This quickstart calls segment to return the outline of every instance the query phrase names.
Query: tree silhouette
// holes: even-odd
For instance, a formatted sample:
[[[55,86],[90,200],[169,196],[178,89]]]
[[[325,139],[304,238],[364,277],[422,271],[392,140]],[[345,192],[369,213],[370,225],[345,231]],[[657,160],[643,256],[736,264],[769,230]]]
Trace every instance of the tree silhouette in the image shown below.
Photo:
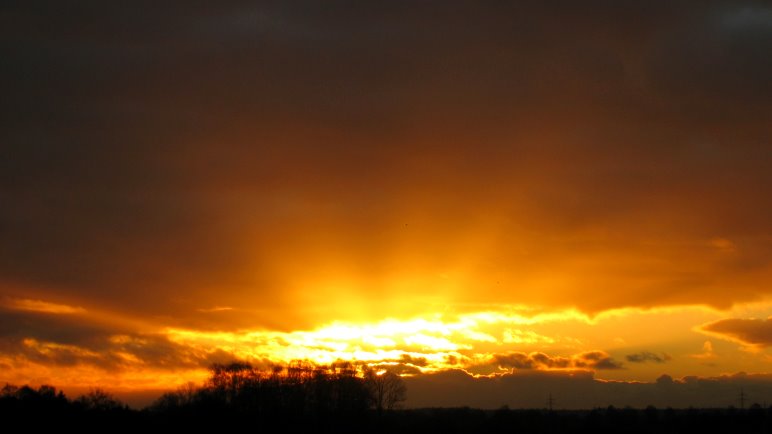
[[[207,387],[216,394],[218,398],[228,404],[232,404],[237,400],[240,393],[248,388],[249,385],[255,381],[255,371],[249,363],[233,362],[229,364],[213,364],[210,368],[211,374],[207,382]]]
[[[79,398],[75,401],[86,409],[97,411],[107,411],[121,409],[125,406],[121,402],[116,399],[109,393],[100,388],[93,388],[86,394],[79,397]]]
[[[376,371],[368,368],[365,372],[365,382],[375,409],[380,413],[384,410],[392,410],[399,404],[406,399],[406,387],[402,378],[398,375],[390,371]]]
[[[231,364],[214,367],[212,377],[201,388],[188,384],[169,394],[163,401],[174,405],[155,405],[144,412],[123,407],[107,392],[97,388],[74,401],[50,386],[33,387],[8,385],[0,388],[0,421],[20,431],[69,431],[86,432],[159,430],[163,432],[271,432],[280,429],[285,432],[386,433],[500,433],[504,432],[590,434],[630,433],[634,434],[691,433],[711,434],[768,433],[772,422],[772,409],[753,403],[746,412],[738,409],[657,409],[652,406],[642,409],[608,407],[589,410],[572,410],[512,409],[503,407],[493,412],[466,407],[411,409],[390,412],[388,417],[378,417],[379,413],[395,408],[404,398],[405,391],[399,376],[392,372],[356,369],[352,364],[310,367],[304,363],[294,363],[291,372],[287,367],[262,369]],[[215,386],[233,392],[232,401],[227,404],[216,399]]]
[[[156,400],[152,406],[153,409],[157,411],[173,411],[192,406],[198,397],[200,391],[193,382],[188,382],[181,386],[176,391],[164,393]]]

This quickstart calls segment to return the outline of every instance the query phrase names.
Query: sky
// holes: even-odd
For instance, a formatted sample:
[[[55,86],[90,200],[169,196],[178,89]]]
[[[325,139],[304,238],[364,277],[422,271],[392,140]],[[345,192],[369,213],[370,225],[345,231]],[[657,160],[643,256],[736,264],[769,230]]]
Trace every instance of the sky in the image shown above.
[[[75,391],[97,386],[129,396],[146,396],[205,378],[209,364],[239,359],[261,367],[300,359],[323,365],[342,360],[398,371],[408,383],[408,405],[543,406],[549,392],[567,409],[593,405],[734,405],[742,387],[758,402],[772,401],[772,126],[772,6],[762,1],[377,1],[197,2],[6,1],[0,8],[0,356],[0,382],[49,384]]]

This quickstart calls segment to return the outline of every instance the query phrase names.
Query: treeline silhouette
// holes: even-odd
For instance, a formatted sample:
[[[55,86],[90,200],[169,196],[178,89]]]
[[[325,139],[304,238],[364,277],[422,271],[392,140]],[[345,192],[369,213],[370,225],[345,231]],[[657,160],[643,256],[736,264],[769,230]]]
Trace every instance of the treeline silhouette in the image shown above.
[[[373,412],[380,415],[397,407],[406,398],[406,388],[400,376],[388,371],[377,371],[367,368],[360,372],[351,363],[341,362],[326,366],[316,366],[306,362],[298,361],[285,366],[274,366],[269,369],[259,369],[245,363],[215,364],[210,369],[210,377],[200,389],[190,384],[160,397],[148,410],[153,413],[167,419],[189,418],[207,420],[224,418],[243,424],[250,424],[256,421],[265,421],[317,426],[356,426],[365,421]]]
[[[94,389],[88,393],[73,400],[69,399],[63,392],[49,385],[43,385],[36,389],[26,385],[21,387],[7,384],[0,391],[0,420],[4,429],[20,427],[17,432],[24,430],[40,430],[53,428],[76,427],[80,430],[92,431],[139,422],[136,417],[138,413],[116,399],[108,393],[100,389]]]
[[[0,396],[0,420],[21,422],[35,419],[38,423],[75,424],[82,428],[99,428],[111,423],[119,423],[122,429],[141,428],[147,423],[173,430],[199,430],[206,427],[213,430],[250,428],[258,430],[274,426],[317,431],[354,432],[381,420],[405,400],[406,388],[401,378],[393,372],[356,366],[348,362],[338,362],[324,367],[301,361],[295,361],[285,366],[277,365],[260,368],[241,362],[211,365],[209,377],[201,387],[189,383],[172,392],[165,393],[151,405],[140,411],[131,409],[101,389],[96,389],[72,401],[52,386],[45,385],[36,389],[26,386],[5,385]]]
[[[80,432],[144,430],[149,429],[173,432],[226,432],[230,431],[275,432],[279,430],[292,432],[381,433],[594,433],[772,433],[772,409],[755,404],[747,409],[660,409],[606,408],[580,411],[518,410],[503,407],[497,410],[484,410],[465,408],[399,409],[407,391],[400,377],[390,372],[358,368],[349,363],[338,363],[323,368],[302,362],[259,369],[243,362],[211,365],[209,379],[201,386],[188,384],[163,395],[151,405],[141,410],[131,409],[103,390],[95,389],[73,400],[52,386],[31,387],[7,385],[0,390],[0,418],[5,428],[18,426],[24,429],[74,429]]]

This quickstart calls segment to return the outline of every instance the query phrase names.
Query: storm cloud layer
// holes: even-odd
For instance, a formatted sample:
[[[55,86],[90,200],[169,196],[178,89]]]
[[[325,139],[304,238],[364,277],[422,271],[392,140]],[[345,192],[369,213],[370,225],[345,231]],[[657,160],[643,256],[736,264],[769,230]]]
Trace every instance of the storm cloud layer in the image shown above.
[[[411,402],[426,405],[448,384],[475,382],[497,407],[510,388],[568,378],[566,408],[574,406],[588,390],[600,397],[641,393],[660,404],[654,391],[671,386],[685,404],[700,390],[728,392],[744,380],[719,374],[768,366],[763,352],[772,342],[769,319],[750,319],[729,309],[757,302],[756,316],[767,318],[772,287],[772,154],[772,6],[763,1],[513,1],[377,1],[197,2],[4,1],[0,13],[0,369],[26,382],[53,378],[83,386],[122,371],[125,383],[161,388],[181,382],[178,371],[203,372],[209,363],[261,353],[253,359],[358,356],[360,360],[414,375]],[[664,367],[672,374],[697,368],[700,379],[644,384],[605,382],[582,370],[597,370],[609,379],[656,378]],[[717,399],[704,398],[704,405],[725,405]],[[747,384],[767,384],[763,374]],[[432,392],[420,392],[430,377]],[[713,343],[697,332],[720,338]]]
[[[324,304],[333,286],[349,285],[348,296],[376,311],[409,291],[461,302],[530,302],[545,305],[575,305],[590,312],[625,305],[704,303],[722,307],[768,295],[770,271],[770,131],[772,11],[765,2],[551,2],[547,3],[391,2],[235,2],[213,5],[135,4],[130,7],[98,2],[9,2],[2,7],[2,127],[0,135],[0,277],[6,295],[37,293],[154,314],[209,321],[198,309],[239,304],[259,311],[248,320],[278,327],[302,297]],[[448,276],[455,283],[444,289],[438,275]]]

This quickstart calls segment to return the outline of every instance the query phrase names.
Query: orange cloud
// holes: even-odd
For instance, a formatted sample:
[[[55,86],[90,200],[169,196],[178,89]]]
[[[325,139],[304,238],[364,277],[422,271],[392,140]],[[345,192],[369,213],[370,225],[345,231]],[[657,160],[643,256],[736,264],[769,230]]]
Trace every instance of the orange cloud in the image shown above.
[[[772,345],[772,317],[765,319],[757,319],[753,318],[749,319],[734,318],[724,319],[706,324],[701,326],[698,330],[722,339],[733,341],[747,346],[758,347],[766,347]]]
[[[669,361],[673,358],[666,353],[658,354],[647,351],[642,351],[642,352],[631,354],[626,355],[626,361],[633,363],[644,363],[648,362],[659,363],[664,363]]]
[[[702,348],[702,352],[697,354],[692,354],[691,357],[698,359],[712,359],[717,357],[714,351],[712,341],[705,341]]]
[[[81,307],[55,303],[32,299],[6,297],[5,302],[3,306],[9,309],[36,312],[55,314],[75,314],[86,313],[85,309]]]

